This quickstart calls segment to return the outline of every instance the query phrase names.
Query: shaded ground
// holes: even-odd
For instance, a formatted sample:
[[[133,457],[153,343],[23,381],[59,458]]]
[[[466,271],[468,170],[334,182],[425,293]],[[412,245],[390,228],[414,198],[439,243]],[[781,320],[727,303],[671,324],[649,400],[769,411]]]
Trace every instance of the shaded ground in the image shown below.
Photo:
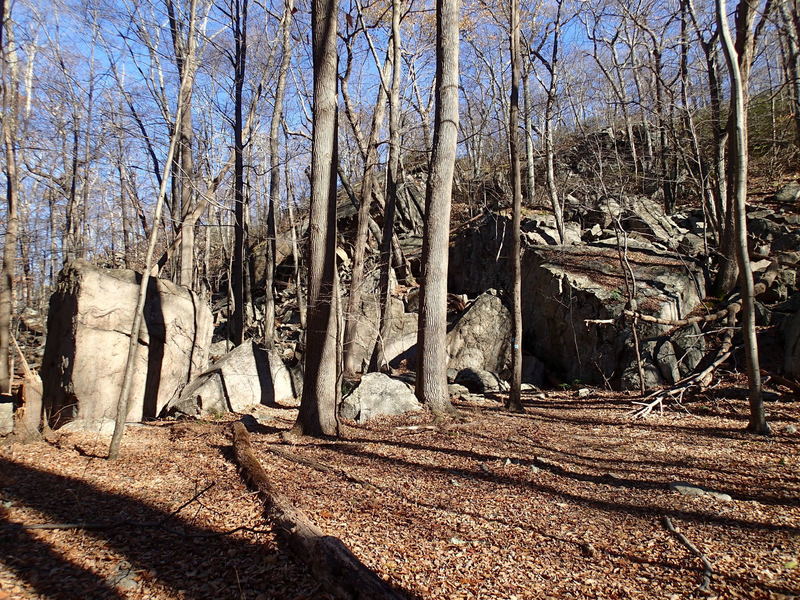
[[[263,426],[251,438],[275,484],[329,534],[339,536],[367,564],[411,594],[424,598],[681,598],[693,596],[702,576],[702,563],[659,523],[664,515],[708,557],[714,568],[710,598],[789,598],[800,595],[800,435],[786,425],[798,426],[800,405],[787,403],[769,405],[776,436],[763,440],[739,433],[746,422],[745,401],[710,395],[692,410],[703,417],[673,410],[644,421],[628,420],[629,399],[598,393],[582,399],[567,391],[526,398],[527,415],[504,414],[491,399],[462,404],[465,421],[434,427],[427,415],[348,430],[347,440],[281,446],[298,457],[315,460],[339,471],[334,475],[277,456],[268,449],[293,422],[294,410],[261,408],[257,415]],[[130,428],[119,463],[104,462],[105,440],[85,434],[64,434],[54,443],[0,448],[0,598],[325,598],[303,567],[283,553],[261,515],[260,503],[242,483],[231,460],[229,422],[160,424]],[[15,524],[88,522],[96,523],[131,522],[112,529],[47,530],[18,528]],[[684,496],[668,488],[675,481],[691,482],[731,496],[730,502],[706,496]],[[173,514],[212,482],[212,488]]]

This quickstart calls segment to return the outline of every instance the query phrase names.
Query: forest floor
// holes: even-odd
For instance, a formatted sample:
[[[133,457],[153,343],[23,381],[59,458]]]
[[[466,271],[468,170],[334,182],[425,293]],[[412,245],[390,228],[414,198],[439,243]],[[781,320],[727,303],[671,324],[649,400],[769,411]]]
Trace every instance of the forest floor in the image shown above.
[[[347,429],[346,440],[281,444],[281,433],[292,426],[295,409],[259,407],[251,441],[274,484],[328,534],[341,538],[362,561],[411,597],[436,599],[609,598],[794,598],[800,592],[800,402],[770,402],[768,412],[775,435],[764,439],[743,433],[747,411],[743,393],[710,391],[683,410],[676,407],[643,420],[630,420],[631,397],[593,390],[581,399],[574,389],[527,396],[525,415],[506,413],[492,398],[459,403],[462,418],[436,425],[427,413]],[[104,461],[108,438],[87,434],[50,434],[48,442],[0,447],[0,598],[210,598],[327,598],[301,563],[288,556],[264,519],[261,501],[242,481],[232,455],[231,416],[215,421],[160,422],[128,428],[120,461]],[[704,568],[701,560],[664,527],[664,516],[708,559],[713,571],[709,591],[699,592]],[[683,495],[669,486],[683,481],[729,496]],[[22,527],[37,524],[63,524],[72,528],[47,529]],[[277,447],[307,464],[270,452]]]

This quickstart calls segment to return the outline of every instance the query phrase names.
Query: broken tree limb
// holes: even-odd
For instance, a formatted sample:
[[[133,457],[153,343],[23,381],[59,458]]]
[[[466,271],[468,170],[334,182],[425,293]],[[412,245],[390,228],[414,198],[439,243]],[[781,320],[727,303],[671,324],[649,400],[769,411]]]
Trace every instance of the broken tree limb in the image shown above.
[[[775,373],[769,372],[763,369],[761,371],[763,377],[769,377],[775,381],[775,383],[782,385],[792,390],[795,394],[800,395],[800,383],[787,378]]]
[[[265,504],[266,513],[273,522],[277,533],[286,543],[295,556],[306,563],[323,586],[338,598],[349,600],[400,600],[404,597],[365,565],[336,537],[325,535],[323,531],[311,522],[309,518],[274,488],[254,452],[245,425],[237,421],[233,426],[233,438],[235,455],[244,477],[259,493]]]
[[[704,567],[702,580],[697,589],[704,592],[708,591],[710,587],[711,579],[713,575],[713,568],[710,562],[706,556],[680,532],[676,530],[668,516],[663,516],[661,519],[662,526],[677,539],[683,545],[693,553],[700,560]]]
[[[697,323],[703,323],[715,321],[740,311],[742,307],[742,299],[736,294],[725,307],[713,313],[675,320],[663,319],[656,317],[629,310],[624,311],[625,316],[636,317],[645,322],[658,324],[676,327],[689,325]],[[780,264],[777,260],[773,260],[769,267],[754,286],[754,297],[762,294],[770,288],[777,275]],[[586,321],[587,324],[595,321]]]
[[[316,460],[296,455],[275,446],[267,445],[266,450],[281,458],[324,473],[328,473],[339,477],[351,483],[357,484],[366,487],[377,489],[372,483],[355,477],[342,469],[337,469],[329,466]]]
[[[743,346],[733,347],[733,338],[735,318],[739,308],[729,314],[728,329],[716,355],[705,368],[688,376],[669,387],[652,393],[644,398],[650,402],[636,402],[640,407],[629,413],[633,418],[643,418],[650,414],[654,408],[660,406],[666,398],[681,395],[691,387],[707,385],[710,377],[715,370],[730,357],[733,352],[739,350]]]

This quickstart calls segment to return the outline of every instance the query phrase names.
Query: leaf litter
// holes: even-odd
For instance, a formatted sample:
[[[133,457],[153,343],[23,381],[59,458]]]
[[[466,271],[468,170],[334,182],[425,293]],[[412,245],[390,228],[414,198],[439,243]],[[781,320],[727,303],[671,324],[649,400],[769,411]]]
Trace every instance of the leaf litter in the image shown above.
[[[526,415],[504,412],[497,401],[473,397],[459,402],[461,418],[443,423],[424,413],[345,428],[344,439],[284,442],[281,433],[292,425],[288,410],[259,407],[253,412],[261,425],[251,436],[263,466],[277,487],[329,535],[337,536],[367,565],[411,597],[436,599],[615,598],[792,598],[800,596],[800,437],[785,426],[799,420],[796,405],[774,405],[772,437],[759,438],[742,433],[747,403],[733,398],[726,413],[711,409],[701,415],[669,410],[645,420],[629,420],[627,397],[599,391],[584,399],[569,390],[525,397]],[[48,443],[0,446],[0,598],[197,598],[296,599],[328,597],[302,563],[287,553],[264,517],[261,501],[241,480],[231,455],[230,418],[213,421],[160,422],[129,427],[119,462],[104,461],[107,439],[86,433],[52,434]],[[709,560],[714,570],[708,590],[699,590],[704,563],[661,524],[664,517]],[[696,495],[684,495],[669,486],[680,481],[701,489]],[[63,529],[23,529],[36,524],[70,525]]]

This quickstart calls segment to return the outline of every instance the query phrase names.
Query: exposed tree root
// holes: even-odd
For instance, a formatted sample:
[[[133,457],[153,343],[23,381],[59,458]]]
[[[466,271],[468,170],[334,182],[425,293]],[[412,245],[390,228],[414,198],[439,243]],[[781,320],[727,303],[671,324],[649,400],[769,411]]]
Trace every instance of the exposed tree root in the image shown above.
[[[661,523],[667,531],[676,537],[677,540],[699,558],[704,568],[702,579],[700,584],[697,589],[703,592],[709,591],[710,587],[711,579],[713,575],[713,568],[708,558],[681,533],[675,529],[669,517],[663,516],[661,519]]]
[[[336,537],[326,535],[301,511],[275,489],[253,451],[247,430],[241,422],[235,422],[233,426],[234,448],[236,459],[242,470],[243,476],[259,493],[265,504],[266,512],[274,524],[276,531],[296,557],[305,562],[323,586],[338,598],[350,600],[400,600],[404,597],[365,565]]]

